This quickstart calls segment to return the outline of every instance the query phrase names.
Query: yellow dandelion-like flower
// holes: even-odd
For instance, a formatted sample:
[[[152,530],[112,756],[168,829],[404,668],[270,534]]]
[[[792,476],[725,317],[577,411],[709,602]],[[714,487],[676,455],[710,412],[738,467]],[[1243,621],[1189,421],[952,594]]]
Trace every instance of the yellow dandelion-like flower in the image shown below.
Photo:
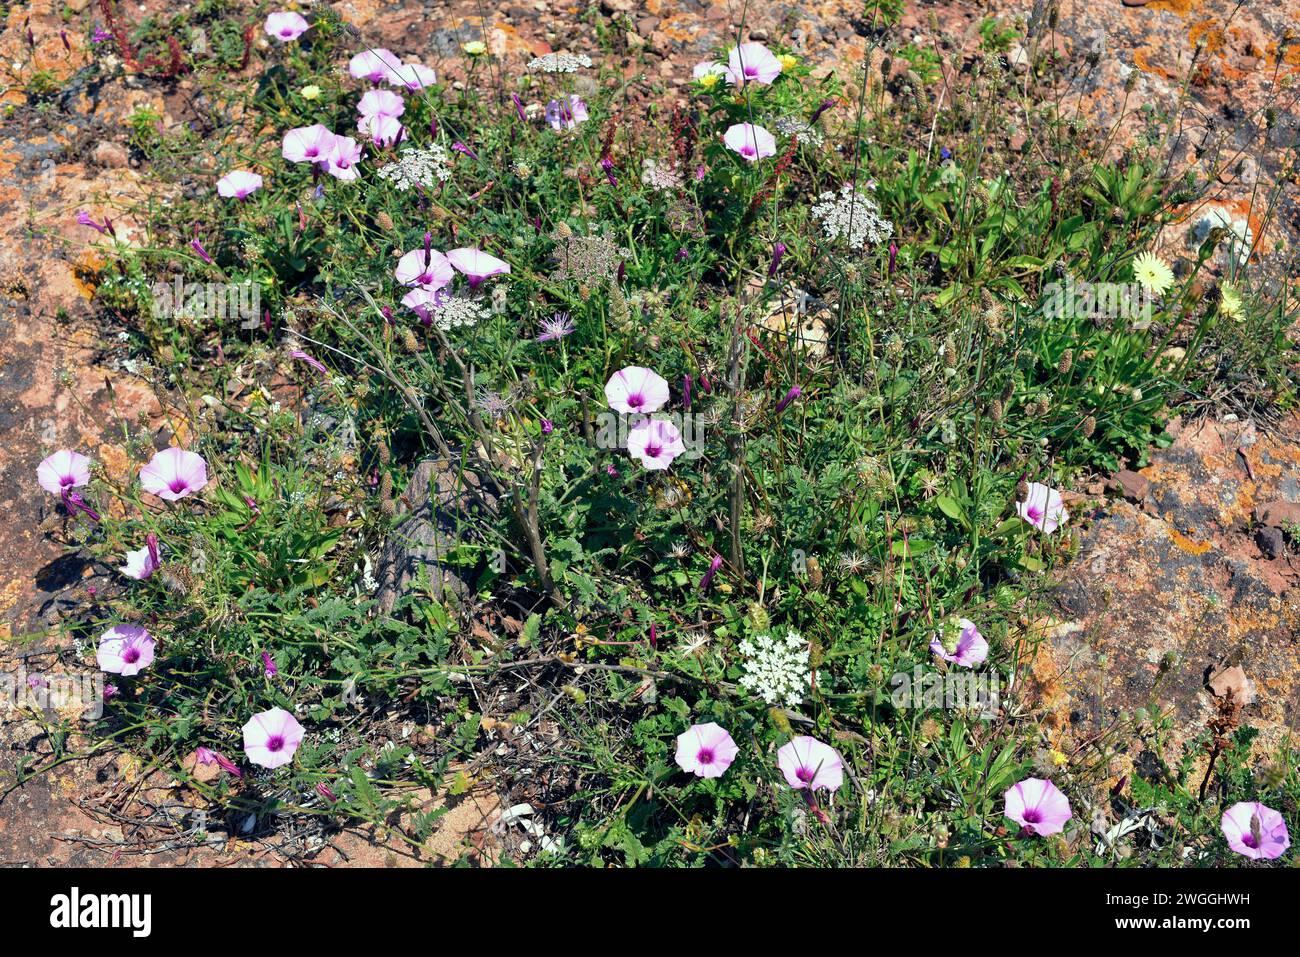
[[[1050,752],[1051,759],[1054,765],[1059,766],[1067,764],[1069,760],[1068,756],[1062,752],[1056,749],[1052,749]]]
[[[487,46],[485,42],[478,40],[465,42],[462,46],[463,51],[470,56],[479,56],[483,54],[487,51]]]
[[[1174,275],[1169,265],[1152,253],[1148,252],[1139,255],[1133,261],[1134,280],[1147,291],[1156,295],[1162,294],[1173,285]]]
[[[321,94],[321,88],[313,83],[304,87],[300,90],[300,94],[304,99],[311,100],[317,99]]]
[[[798,59],[792,54],[785,53],[777,56],[778,61],[780,62],[784,70],[790,70],[798,64]]]
[[[702,74],[698,79],[700,86],[705,89],[711,89],[718,84],[721,78],[721,74],[714,72],[710,72]]]
[[[1224,282],[1219,285],[1219,310],[1220,314],[1234,320],[1240,321],[1243,317],[1244,305],[1240,292],[1230,283]]]

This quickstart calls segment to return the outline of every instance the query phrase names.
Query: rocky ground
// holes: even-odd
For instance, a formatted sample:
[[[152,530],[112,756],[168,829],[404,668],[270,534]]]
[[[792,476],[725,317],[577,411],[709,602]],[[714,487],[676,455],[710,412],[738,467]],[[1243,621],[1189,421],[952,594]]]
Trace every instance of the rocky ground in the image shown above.
[[[1085,522],[1083,552],[1064,575],[1035,665],[1036,694],[1055,709],[1062,746],[1083,743],[1125,713],[1157,701],[1172,711],[1183,740],[1205,727],[1223,696],[1236,692],[1265,743],[1276,743],[1296,727],[1299,617],[1294,534],[1300,511],[1300,422],[1293,418],[1264,431],[1247,422],[1204,422],[1179,429],[1174,445],[1075,507]],[[117,212],[147,194],[150,174],[128,147],[124,119],[141,103],[153,104],[169,123],[184,122],[189,82],[121,81],[93,89],[78,80],[87,24],[98,22],[98,9],[86,0],[10,5],[0,40],[3,118],[0,129],[0,491],[0,667],[11,670],[19,656],[52,646],[51,628],[100,573],[60,545],[62,530],[35,489],[34,467],[48,450],[63,446],[96,449],[126,421],[166,443],[167,399],[123,365],[110,328],[90,313],[95,233],[75,223],[77,210],[113,217],[120,232],[137,228]],[[1147,105],[1181,119],[1173,149],[1179,163],[1213,169],[1222,189],[1167,235],[1174,252],[1207,217],[1238,232],[1251,255],[1267,259],[1300,234],[1300,222],[1284,189],[1277,203],[1276,227],[1263,228],[1277,186],[1295,186],[1294,156],[1300,137],[1294,80],[1300,73],[1300,42],[1286,45],[1283,32],[1300,24],[1297,0],[1238,5],[1221,0],[1063,0],[1055,27],[1041,19],[1035,40],[1008,53],[1014,65],[1051,50],[1069,64],[1061,103],[1125,141],[1142,134],[1142,123],[1124,111]],[[880,59],[860,2],[771,3],[604,0],[597,6],[530,0],[497,4],[345,0],[331,4],[371,42],[437,65],[467,39],[483,38],[510,64],[553,49],[582,52],[597,25],[621,31],[626,48],[649,64],[627,71],[646,95],[672,98],[695,63],[743,32],[754,38],[782,38],[826,69]],[[230,864],[295,862],[420,864],[469,852],[489,858],[501,811],[490,787],[453,800],[425,794],[425,808],[446,799],[453,806],[428,847],[414,853],[377,834],[344,834],[324,849],[307,839],[275,847],[218,833],[212,844],[197,850],[156,838],[162,827],[139,826],[141,807],[160,825],[187,803],[183,793],[120,758],[70,763],[22,788],[0,805],[0,864]],[[978,3],[909,3],[901,31],[958,69],[986,14],[1031,16],[1033,5],[1000,0]],[[39,726],[0,715],[0,776],[43,742]],[[38,104],[24,92],[39,71],[68,91]]]

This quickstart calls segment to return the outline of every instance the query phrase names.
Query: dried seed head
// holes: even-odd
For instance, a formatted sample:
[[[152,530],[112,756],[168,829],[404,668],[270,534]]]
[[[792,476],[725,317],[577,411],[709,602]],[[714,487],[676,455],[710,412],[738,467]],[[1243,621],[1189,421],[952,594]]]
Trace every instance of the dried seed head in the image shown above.
[[[381,210],[375,216],[375,223],[383,232],[390,232],[394,230],[395,225],[391,217],[385,212]]]
[[[401,333],[402,345],[407,352],[412,353],[419,351],[420,345],[418,340],[412,331],[408,328],[404,328]]]
[[[1062,354],[1058,363],[1057,369],[1060,374],[1065,374],[1069,372],[1072,366],[1073,357],[1072,350],[1066,349]]]
[[[1094,416],[1089,415],[1084,420],[1081,426],[1081,432],[1084,438],[1089,438],[1095,433],[1096,427],[1096,420]]]

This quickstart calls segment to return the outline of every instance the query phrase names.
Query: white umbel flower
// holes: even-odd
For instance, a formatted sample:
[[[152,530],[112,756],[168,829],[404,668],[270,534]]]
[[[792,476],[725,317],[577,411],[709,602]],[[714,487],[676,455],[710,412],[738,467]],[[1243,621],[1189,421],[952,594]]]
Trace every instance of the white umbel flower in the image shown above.
[[[811,686],[808,644],[796,630],[789,629],[783,637],[766,634],[742,641],[738,647],[745,658],[742,665],[744,673],[739,682],[742,687],[759,697],[767,704],[795,707],[801,703]]]

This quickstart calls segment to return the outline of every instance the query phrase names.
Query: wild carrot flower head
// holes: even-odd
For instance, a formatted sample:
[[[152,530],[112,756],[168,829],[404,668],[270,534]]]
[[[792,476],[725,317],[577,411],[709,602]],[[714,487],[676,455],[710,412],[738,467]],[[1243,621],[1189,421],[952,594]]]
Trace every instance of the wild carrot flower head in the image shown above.
[[[682,770],[704,778],[716,778],[721,776],[733,762],[739,749],[728,732],[713,721],[702,724],[696,724],[678,736],[675,758],[677,764]]]
[[[812,791],[823,789],[833,792],[839,788],[843,781],[843,763],[841,757],[833,747],[809,736],[797,736],[777,751],[778,765],[790,787],[797,789],[807,788]]]
[[[1249,858],[1271,860],[1280,856],[1290,847],[1289,834],[1285,821],[1279,812],[1259,802],[1240,802],[1225,811],[1221,820],[1221,830],[1233,851]]]
[[[667,381],[652,370],[643,367],[631,366],[620,370],[610,377],[604,388],[605,396],[610,407],[621,413],[650,413],[662,408],[669,400],[669,387]]]
[[[299,13],[282,11],[271,13],[267,18],[264,24],[264,30],[267,34],[283,43],[295,40],[310,27],[308,23]]]
[[[734,124],[726,131],[723,138],[727,147],[747,161],[752,162],[775,155],[776,151],[775,140],[771,133],[762,127],[749,123]]]
[[[328,128],[319,123],[312,126],[292,129],[285,133],[282,145],[282,154],[285,159],[294,162],[326,163],[336,137]]]
[[[96,654],[98,666],[105,672],[127,676],[134,676],[154,661],[154,640],[144,627],[133,624],[119,624],[107,630],[101,637]]]
[[[1068,799],[1053,783],[1047,780],[1031,777],[1017,783],[1004,793],[1004,816],[1021,825],[1027,833],[1042,836],[1049,836],[1060,832],[1072,815]]]
[[[509,264],[476,248],[460,248],[451,251],[446,254],[453,267],[468,278],[471,288],[475,288],[487,279],[493,276],[511,273],[511,268]]]
[[[84,455],[65,449],[54,453],[46,458],[38,465],[37,472],[38,482],[43,489],[52,494],[61,495],[68,489],[86,486],[90,480],[90,459]]]
[[[685,451],[680,432],[673,424],[667,421],[651,419],[641,422],[629,431],[627,441],[627,449],[632,458],[638,459],[645,468],[653,470],[667,470],[674,459]]]
[[[726,69],[727,80],[734,85],[740,86],[749,81],[762,85],[769,85],[781,74],[783,67],[780,59],[761,43],[755,42],[747,42],[734,47],[730,52]]]
[[[788,629],[784,635],[764,634],[742,640],[738,647],[744,658],[742,663],[743,673],[739,682],[740,686],[760,698],[770,706],[796,707],[803,701],[811,688],[810,649],[808,642],[795,629]]]
[[[548,103],[545,113],[546,122],[555,130],[575,129],[579,124],[588,120],[589,116],[585,102],[575,94],[571,94],[566,98],[553,100]]]
[[[208,481],[205,459],[195,453],[171,447],[156,453],[148,464],[141,469],[140,477],[144,490],[168,501],[178,500],[202,489]]]
[[[397,117],[402,115],[405,110],[405,102],[400,95],[390,90],[372,89],[363,94],[358,104],[358,112],[362,117],[377,116],[384,116]]]
[[[244,199],[253,192],[262,187],[263,179],[259,174],[244,170],[233,170],[218,180],[216,186],[219,195],[226,198]]]
[[[1029,484],[1029,491],[1024,501],[1016,503],[1016,510],[1021,519],[1047,534],[1051,533],[1068,520],[1068,513],[1063,504],[1063,499],[1057,490],[1036,482]]]
[[[402,61],[389,50],[382,48],[373,48],[354,55],[349,62],[349,72],[354,78],[367,80],[373,83],[397,81],[397,71],[402,67]]]
[[[989,649],[988,642],[981,634],[975,624],[967,619],[961,618],[954,621],[946,622],[941,630],[933,636],[929,646],[931,651],[946,661],[965,667],[972,667],[986,661]]]
[[[243,727],[244,752],[250,761],[263,767],[276,768],[290,762],[305,735],[304,729],[291,713],[278,707],[254,715]]]

